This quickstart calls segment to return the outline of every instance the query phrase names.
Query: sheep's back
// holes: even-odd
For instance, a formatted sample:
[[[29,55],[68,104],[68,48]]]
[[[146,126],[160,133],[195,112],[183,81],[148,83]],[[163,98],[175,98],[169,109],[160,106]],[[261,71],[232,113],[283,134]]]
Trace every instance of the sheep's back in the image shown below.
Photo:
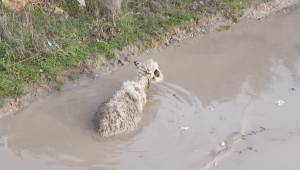
[[[145,94],[140,93],[140,91],[134,91],[122,88],[121,91],[117,92],[112,99],[107,102],[103,103],[98,109],[96,119],[96,125],[98,133],[102,136],[110,136],[131,131],[136,129],[137,124],[140,119],[140,107],[145,104]]]

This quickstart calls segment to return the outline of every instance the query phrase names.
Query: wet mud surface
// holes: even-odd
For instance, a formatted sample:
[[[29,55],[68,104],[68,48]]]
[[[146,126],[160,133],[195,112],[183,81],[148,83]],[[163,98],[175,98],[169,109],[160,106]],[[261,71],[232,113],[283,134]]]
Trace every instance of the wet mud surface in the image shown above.
[[[112,95],[121,85],[124,80],[133,79],[135,75],[134,66],[130,65],[122,68],[108,75],[100,75],[93,80],[83,76],[77,81],[66,85],[61,92],[42,99],[13,116],[8,116],[0,119],[0,155],[1,169],[16,170],[20,169],[41,170],[95,169],[108,170],[146,170],[159,169],[163,170],[224,169],[236,170],[245,169],[284,169],[295,170],[299,169],[300,135],[300,21],[299,7],[292,10],[259,20],[247,20],[235,25],[228,31],[211,33],[207,35],[187,40],[180,44],[142,58],[152,58],[158,62],[165,78],[165,82],[151,87],[148,93],[149,100],[143,113],[144,117],[138,130],[129,135],[106,139],[98,137],[94,131],[93,122],[94,114],[98,106]]]

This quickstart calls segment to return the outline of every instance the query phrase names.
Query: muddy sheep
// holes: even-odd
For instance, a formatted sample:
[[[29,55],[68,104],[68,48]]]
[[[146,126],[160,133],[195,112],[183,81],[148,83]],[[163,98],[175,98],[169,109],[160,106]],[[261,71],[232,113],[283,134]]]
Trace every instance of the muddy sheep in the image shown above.
[[[138,71],[138,75],[136,81],[125,81],[122,86],[120,90],[116,91],[113,97],[99,107],[96,114],[96,129],[98,133],[102,136],[114,136],[114,135],[127,133],[135,129],[141,117],[140,113],[141,113],[147,101],[146,96],[146,91],[150,86],[153,83],[159,82],[163,80],[163,76],[159,68],[157,63],[151,59],[144,62],[135,61],[134,63]]]

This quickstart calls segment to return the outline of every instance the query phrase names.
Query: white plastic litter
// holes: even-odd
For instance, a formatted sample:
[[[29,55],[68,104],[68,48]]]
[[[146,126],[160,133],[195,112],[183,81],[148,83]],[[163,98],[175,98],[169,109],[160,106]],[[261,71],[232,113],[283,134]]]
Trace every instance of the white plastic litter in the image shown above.
[[[186,126],[181,126],[180,129],[184,131],[190,130],[188,129],[191,127]]]
[[[53,48],[53,44],[49,41],[47,43],[49,48]]]
[[[224,141],[223,140],[220,144],[220,146],[225,147],[226,146],[226,142]]]
[[[281,106],[285,104],[286,102],[283,100],[278,100],[274,103],[278,106]]]

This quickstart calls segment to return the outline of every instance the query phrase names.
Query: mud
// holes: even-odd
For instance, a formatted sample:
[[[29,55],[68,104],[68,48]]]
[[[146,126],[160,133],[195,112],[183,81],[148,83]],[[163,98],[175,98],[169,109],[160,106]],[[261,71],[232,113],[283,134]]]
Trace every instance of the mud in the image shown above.
[[[105,169],[110,170],[116,169],[145,170],[159,169],[163,170],[170,169],[175,170],[192,169],[271,169],[278,170],[285,169],[294,170],[299,169],[298,159],[300,136],[300,118],[299,111],[300,89],[300,21],[299,7],[261,20],[247,20],[235,25],[228,31],[212,33],[201,37],[191,39],[162,51],[145,56],[142,58],[153,58],[159,63],[165,79],[165,83],[152,87],[148,94],[150,99],[144,111],[144,117],[137,131],[129,135],[105,139],[97,136],[93,130],[92,119],[99,104],[111,96],[114,91],[119,88],[123,80],[131,79],[135,77],[134,67],[130,65],[124,67],[110,74],[101,74],[92,81],[83,75],[79,80],[64,86],[61,93],[52,95],[31,105],[23,111],[13,116],[8,116],[0,119],[0,155],[1,169],[18,170],[16,169],[47,170]]]

